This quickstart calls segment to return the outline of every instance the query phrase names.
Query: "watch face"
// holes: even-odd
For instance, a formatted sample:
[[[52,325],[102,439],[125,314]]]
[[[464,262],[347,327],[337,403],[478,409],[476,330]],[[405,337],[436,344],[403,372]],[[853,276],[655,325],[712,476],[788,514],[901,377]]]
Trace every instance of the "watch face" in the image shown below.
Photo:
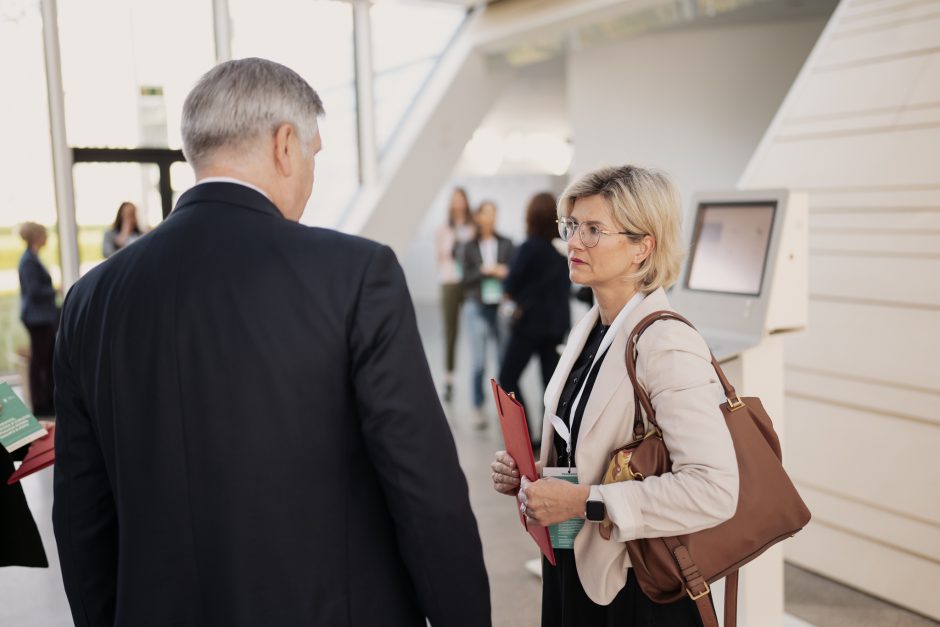
[[[586,517],[589,521],[598,522],[603,521],[606,513],[604,503],[601,501],[587,501],[586,506]]]

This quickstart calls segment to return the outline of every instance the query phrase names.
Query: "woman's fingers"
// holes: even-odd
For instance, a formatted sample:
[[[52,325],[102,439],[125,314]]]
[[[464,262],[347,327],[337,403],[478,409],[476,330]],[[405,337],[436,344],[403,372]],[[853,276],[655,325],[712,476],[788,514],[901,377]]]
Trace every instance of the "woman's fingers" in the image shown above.
[[[495,489],[500,493],[512,495],[517,493],[520,482],[519,473],[514,461],[505,451],[497,451],[495,460],[491,465],[491,475]]]
[[[496,461],[494,462],[504,466],[510,470],[518,472],[518,470],[514,459],[505,451],[497,451],[495,457]]]

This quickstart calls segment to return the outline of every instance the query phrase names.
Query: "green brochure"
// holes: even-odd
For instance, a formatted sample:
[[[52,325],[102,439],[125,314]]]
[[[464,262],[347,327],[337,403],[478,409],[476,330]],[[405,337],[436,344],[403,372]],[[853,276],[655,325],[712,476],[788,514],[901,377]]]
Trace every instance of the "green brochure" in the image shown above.
[[[563,522],[549,526],[549,530],[552,547],[558,549],[573,549],[575,538],[582,528],[585,522],[583,518],[573,518]],[[543,477],[554,477],[574,484],[578,483],[577,471],[573,468],[569,470],[562,467],[549,467],[544,469],[543,473]]]
[[[8,452],[12,452],[46,435],[47,433],[23,402],[13,391],[8,383],[0,382],[0,443]]]

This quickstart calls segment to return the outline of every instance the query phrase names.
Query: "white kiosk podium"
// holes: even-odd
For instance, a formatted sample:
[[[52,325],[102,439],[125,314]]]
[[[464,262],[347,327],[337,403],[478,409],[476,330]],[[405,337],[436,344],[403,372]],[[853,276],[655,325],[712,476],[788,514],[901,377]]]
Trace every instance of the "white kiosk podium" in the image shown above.
[[[760,396],[784,445],[784,375],[783,334],[805,329],[808,313],[808,213],[805,195],[782,190],[741,190],[700,194],[695,197],[689,257],[679,282],[670,293],[671,305],[697,326],[740,395]],[[741,627],[783,627],[783,550],[780,543],[741,570],[737,623]],[[715,607],[722,615],[724,582],[712,586]]]

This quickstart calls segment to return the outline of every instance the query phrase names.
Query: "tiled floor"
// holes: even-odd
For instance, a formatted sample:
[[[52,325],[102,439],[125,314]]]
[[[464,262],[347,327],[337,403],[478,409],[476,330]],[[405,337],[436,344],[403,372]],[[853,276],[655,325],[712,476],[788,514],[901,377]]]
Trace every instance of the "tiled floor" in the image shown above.
[[[463,376],[457,383],[455,400],[448,412],[464,470],[467,475],[472,503],[480,528],[491,585],[494,623],[495,627],[535,627],[539,623],[540,585],[538,579],[524,569],[524,562],[538,555],[528,537],[521,529],[511,502],[490,488],[488,466],[493,452],[500,443],[494,415],[487,430],[479,431],[472,427],[467,380]],[[71,623],[58,568],[51,528],[52,472],[46,471],[23,481],[33,513],[40,526],[51,563],[50,569],[0,568],[0,627],[66,627]],[[786,573],[786,627],[934,627],[938,624],[796,568],[788,567]],[[434,308],[418,307],[419,320],[432,369],[437,373],[442,362],[442,334]],[[523,380],[523,389],[532,405],[540,396],[535,367],[531,367]],[[466,373],[468,357],[464,349],[459,354],[459,373]]]

